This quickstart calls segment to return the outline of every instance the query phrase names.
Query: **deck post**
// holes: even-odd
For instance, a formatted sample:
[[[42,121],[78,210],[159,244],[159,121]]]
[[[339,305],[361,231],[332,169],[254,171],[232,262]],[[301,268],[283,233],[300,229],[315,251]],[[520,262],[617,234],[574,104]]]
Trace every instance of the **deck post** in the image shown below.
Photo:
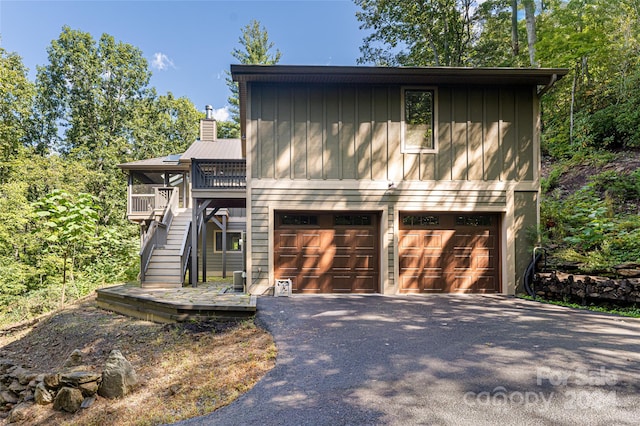
[[[201,241],[202,247],[201,246],[202,254],[202,269],[203,275],[202,282],[206,283],[207,279],[207,248],[206,239],[207,229],[206,210],[203,214],[203,220]]]
[[[129,171],[128,176],[127,197],[127,215],[131,215],[133,209],[132,206],[133,181],[133,176],[131,171]]]
[[[198,199],[193,199],[192,216],[192,222],[191,245],[192,243],[191,252],[191,265],[190,280],[193,287],[197,287],[198,279],[198,213]]]
[[[222,216],[222,229],[223,233],[222,238],[222,277],[226,279],[226,267],[227,245],[227,216],[226,214]]]
[[[188,189],[188,178],[189,174],[187,172],[183,172],[182,176],[183,192],[183,207],[185,208],[189,208]]]

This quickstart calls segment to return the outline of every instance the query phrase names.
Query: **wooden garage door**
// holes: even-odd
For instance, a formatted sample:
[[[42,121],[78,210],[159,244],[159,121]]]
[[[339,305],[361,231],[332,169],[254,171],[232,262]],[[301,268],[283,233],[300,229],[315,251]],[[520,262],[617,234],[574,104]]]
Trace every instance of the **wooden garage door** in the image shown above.
[[[348,212],[326,213],[275,212],[274,261],[275,278],[280,279],[291,278],[293,285],[293,293],[378,293],[379,257],[378,216],[374,213]]]
[[[400,291],[404,293],[494,293],[500,291],[498,232],[499,216],[494,214],[443,214],[406,212],[400,214],[399,251],[399,267]]]

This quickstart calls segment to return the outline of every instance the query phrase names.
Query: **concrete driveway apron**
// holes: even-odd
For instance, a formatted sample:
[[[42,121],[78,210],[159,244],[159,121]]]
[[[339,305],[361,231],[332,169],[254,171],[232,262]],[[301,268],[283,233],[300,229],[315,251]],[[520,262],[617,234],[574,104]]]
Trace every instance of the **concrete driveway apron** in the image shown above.
[[[410,296],[351,295],[347,296],[301,296],[259,299],[257,321],[273,334],[279,351],[276,366],[253,389],[231,404],[209,415],[181,423],[185,425],[241,425],[436,424],[440,425],[541,424],[611,425],[640,424],[640,320],[594,313],[498,296],[462,296],[454,295]]]

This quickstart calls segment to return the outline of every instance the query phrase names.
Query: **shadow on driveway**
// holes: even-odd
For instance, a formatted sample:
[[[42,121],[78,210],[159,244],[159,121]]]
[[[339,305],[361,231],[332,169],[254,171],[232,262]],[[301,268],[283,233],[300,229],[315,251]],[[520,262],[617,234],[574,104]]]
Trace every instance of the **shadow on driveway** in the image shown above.
[[[559,307],[499,296],[468,296],[452,295],[412,296],[349,295],[345,296],[296,296],[289,298],[259,298],[257,322],[273,334],[279,351],[276,366],[253,389],[231,404],[209,415],[180,423],[186,425],[237,424],[293,425],[314,424],[470,424],[637,424],[640,412],[640,320]]]

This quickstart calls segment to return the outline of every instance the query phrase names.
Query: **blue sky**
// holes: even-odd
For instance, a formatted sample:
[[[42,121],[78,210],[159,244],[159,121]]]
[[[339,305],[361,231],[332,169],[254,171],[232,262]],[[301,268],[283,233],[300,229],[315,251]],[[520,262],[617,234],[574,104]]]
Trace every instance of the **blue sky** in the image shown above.
[[[255,18],[267,29],[270,39],[282,53],[281,64],[309,65],[355,65],[362,39],[366,34],[360,30],[355,14],[358,9],[351,0],[229,1],[206,0],[194,1],[167,0],[163,1],[95,1],[91,0],[57,1],[0,0],[0,44],[6,51],[19,53],[30,72],[30,79],[35,80],[36,66],[47,64],[47,49],[53,39],[57,39],[64,25],[89,33],[97,40],[104,32],[112,35],[116,40],[128,43],[141,49],[153,73],[150,85],[156,87],[160,95],[171,91],[177,97],[186,96],[203,112],[206,104],[212,104],[216,110],[225,108],[229,94],[225,81],[225,72],[235,60],[230,52],[237,47],[241,29]]]

